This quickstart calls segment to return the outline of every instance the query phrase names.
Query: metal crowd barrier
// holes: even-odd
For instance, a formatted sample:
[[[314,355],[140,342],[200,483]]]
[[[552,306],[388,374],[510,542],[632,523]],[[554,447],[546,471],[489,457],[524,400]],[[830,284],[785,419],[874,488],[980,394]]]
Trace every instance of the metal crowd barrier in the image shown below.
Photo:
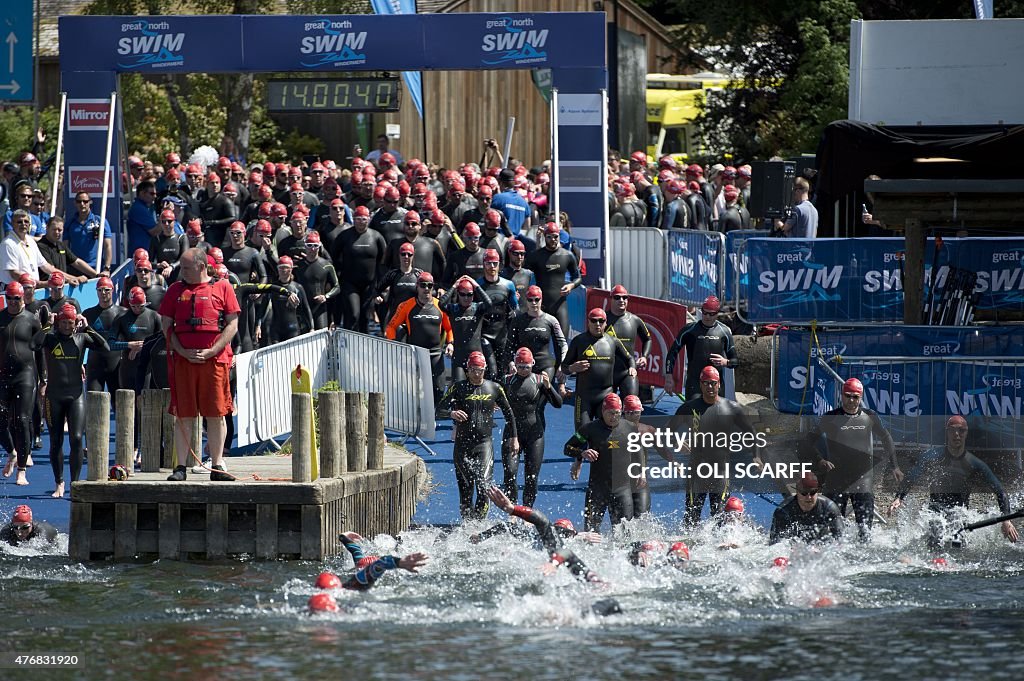
[[[238,396],[236,404],[238,446],[272,444],[272,439],[291,432],[291,411],[283,406],[289,404],[291,390],[291,373],[299,363],[310,370],[314,392],[330,381],[337,381],[342,391],[383,392],[386,402],[385,428],[415,438],[426,447],[421,438],[433,438],[435,433],[434,410],[429,353],[424,349],[385,339],[344,330],[325,330],[307,334],[269,347],[238,355],[236,361]]]
[[[370,335],[340,329],[335,331],[331,341],[334,358],[332,374],[339,383],[343,391],[382,392],[385,396],[386,411],[384,424],[387,429],[413,437],[423,445],[421,438],[432,439],[435,434],[434,408],[430,354],[426,349]]]
[[[319,330],[269,347],[238,355],[236,361],[237,393],[237,434],[239,447],[255,444],[270,444],[275,437],[291,432],[291,373],[299,363],[310,370],[314,392],[333,378],[332,365],[332,330]]]
[[[666,233],[657,228],[645,227],[612,227],[610,231],[610,248],[615,255],[612,264],[610,287],[620,283],[632,294],[657,299],[668,299],[669,291],[669,267],[670,257]]]

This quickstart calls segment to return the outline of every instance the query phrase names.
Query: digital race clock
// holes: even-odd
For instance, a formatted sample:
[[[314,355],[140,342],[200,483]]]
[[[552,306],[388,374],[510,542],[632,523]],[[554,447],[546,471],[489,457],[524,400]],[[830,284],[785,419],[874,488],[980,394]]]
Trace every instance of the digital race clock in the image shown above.
[[[330,113],[398,111],[400,102],[399,82],[397,78],[327,79],[272,79],[267,82],[268,110],[272,113],[308,113],[321,112]]]

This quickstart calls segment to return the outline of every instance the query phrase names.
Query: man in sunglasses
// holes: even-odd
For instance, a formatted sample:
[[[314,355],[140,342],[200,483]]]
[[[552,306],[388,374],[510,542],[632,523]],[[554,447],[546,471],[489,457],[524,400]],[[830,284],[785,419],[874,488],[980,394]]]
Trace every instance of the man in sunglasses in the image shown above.
[[[104,271],[109,271],[112,261],[112,250],[113,236],[109,221],[104,221],[102,231],[100,227],[100,216],[92,211],[93,200],[88,192],[82,191],[75,193],[75,210],[72,216],[65,225],[64,235],[67,240],[72,252],[79,254],[84,261],[95,267],[97,260],[97,249],[102,238],[103,250],[101,265]]]
[[[548,222],[543,229],[544,247],[533,251],[526,259],[525,266],[534,272],[537,284],[542,289],[544,302],[543,310],[556,318],[564,331],[569,329],[567,297],[572,290],[582,285],[582,279],[577,258],[568,248],[563,248],[561,241],[561,226],[556,222]],[[567,273],[570,281],[565,281]]]
[[[611,292],[611,304],[608,315],[607,334],[617,339],[625,348],[630,355],[636,358],[635,362],[638,369],[646,368],[652,345],[652,336],[641,318],[627,310],[629,298],[629,294],[626,288],[620,284],[615,286]],[[622,396],[640,394],[639,378],[635,375],[628,375],[625,366],[616,363],[615,382]]]
[[[677,410],[671,424],[676,431],[690,430],[690,470],[696,472],[699,464],[709,464],[716,473],[713,477],[691,476],[687,481],[687,493],[685,507],[685,522],[690,526],[699,524],[706,496],[711,519],[717,517],[722,513],[729,494],[729,479],[726,474],[733,449],[729,444],[753,441],[757,432],[739,403],[720,396],[720,375],[716,368],[710,365],[704,367],[699,376],[701,395],[683,403]],[[762,463],[754,446],[753,463]]]
[[[322,251],[320,234],[315,231],[307,231],[304,244],[305,248],[303,257],[297,262],[296,278],[305,290],[309,301],[315,329],[327,328],[329,321],[329,312],[334,298],[340,294],[339,280],[333,264],[322,256]]]
[[[397,188],[389,187],[384,191],[382,206],[371,217],[370,228],[379,232],[385,237],[385,242],[389,244],[396,239],[401,239],[404,235],[405,216],[407,211],[399,205],[401,197]]]
[[[769,544],[774,544],[786,539],[796,539],[808,542],[819,542],[829,539],[839,539],[842,535],[843,522],[838,506],[830,499],[820,493],[820,486],[815,474],[807,474],[797,482],[795,495],[778,507],[774,512],[770,531]]]
[[[470,354],[482,351],[481,329],[486,312],[491,309],[492,301],[480,284],[465,274],[442,297],[439,302],[441,309],[447,313],[452,324],[455,348],[451,361],[451,379],[453,384],[466,378],[465,366]]]
[[[440,309],[434,295],[435,285],[433,277],[430,272],[421,272],[417,279],[416,296],[399,305],[395,313],[388,322],[385,331],[386,338],[394,340],[398,337],[399,330],[403,330],[405,342],[428,350],[431,358],[433,387],[436,406],[443,396],[444,356],[452,356],[454,352],[453,331],[448,315]]]
[[[814,463],[821,477],[828,496],[836,502],[845,517],[848,502],[852,502],[860,538],[867,541],[873,524],[874,512],[874,443],[880,441],[897,482],[904,478],[897,462],[892,438],[875,412],[862,406],[863,384],[856,378],[850,378],[842,386],[841,405],[823,415],[816,425],[808,434],[803,446],[801,460]]]
[[[36,237],[41,236],[45,231],[45,222],[41,216],[33,212],[33,206],[35,191],[30,184],[23,182],[15,187],[13,191],[14,203],[5,215],[3,223],[4,233],[9,232],[12,228],[12,222],[15,211],[25,211],[30,217],[31,222],[30,231],[31,236]]]
[[[513,282],[520,297],[525,296],[527,289],[537,283],[535,275],[533,271],[524,267],[526,256],[526,245],[518,239],[511,239],[506,246],[506,265],[502,269],[500,275]]]
[[[681,349],[685,349],[685,355],[688,363],[684,389],[684,398],[688,400],[701,395],[699,376],[704,367],[710,365],[720,369],[724,367],[736,369],[739,365],[738,356],[730,329],[717,319],[721,306],[719,299],[713,295],[707,297],[701,307],[699,320],[681,330],[667,352],[665,359],[665,390],[672,393],[676,389],[673,374],[676,359]],[[724,382],[719,383],[720,394],[726,395]]]
[[[21,274],[26,273],[38,280],[40,271],[49,275],[58,270],[43,257],[36,240],[30,236],[32,222],[28,212],[20,209],[15,211],[12,217],[12,228],[0,242],[0,283],[17,282]]]
[[[617,361],[622,361],[627,368],[626,374],[633,377],[636,373],[634,359],[617,340],[605,333],[607,326],[607,315],[602,308],[594,308],[587,314],[587,329],[573,338],[561,363],[561,371],[576,376],[574,425],[577,431],[589,421],[600,418],[602,401],[614,390],[614,370]]]
[[[533,369],[534,373],[545,373],[553,382],[568,348],[563,331],[556,318],[542,311],[542,292],[539,286],[531,285],[523,293],[524,305],[509,319],[508,339],[506,343],[506,357],[501,365],[509,364],[509,371],[514,370],[512,363],[511,353],[526,348],[530,351],[535,363]]]
[[[988,487],[995,495],[1001,514],[1010,514],[1009,500],[1003,487],[989,466],[967,450],[968,423],[962,415],[952,415],[947,421],[945,427],[945,444],[930,449],[921,456],[916,465],[902,481],[889,510],[890,514],[902,507],[904,499],[914,485],[923,478],[928,483],[930,495],[929,508],[934,511],[945,512],[955,508],[968,508],[970,501],[971,491],[978,486]],[[1010,520],[1001,523],[1001,531],[1010,542],[1018,541],[1018,532]]]
[[[38,521],[34,520],[31,508],[27,505],[20,505],[16,507],[11,521],[0,529],[0,541],[13,546],[41,537],[48,543],[55,542],[57,535],[57,529],[52,525],[44,521]]]

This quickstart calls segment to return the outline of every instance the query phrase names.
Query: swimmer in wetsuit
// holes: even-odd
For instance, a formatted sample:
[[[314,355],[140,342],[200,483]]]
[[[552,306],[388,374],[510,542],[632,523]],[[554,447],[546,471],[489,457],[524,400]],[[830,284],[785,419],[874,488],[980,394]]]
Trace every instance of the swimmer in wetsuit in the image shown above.
[[[506,425],[502,451],[505,493],[513,500],[517,498],[517,479],[520,455],[524,458],[523,504],[531,507],[536,499],[539,474],[544,454],[545,408],[548,403],[561,409],[562,399],[558,391],[552,387],[550,376],[546,372],[534,373],[534,358],[528,347],[522,347],[515,355],[515,374],[505,377],[504,385],[515,419],[515,431]],[[510,446],[510,431],[518,434],[520,443],[524,443],[522,450],[512,450]]]
[[[293,258],[283,254],[277,262],[279,285],[289,291],[289,296],[276,295],[271,298],[272,316],[270,327],[270,336],[272,344],[291,339],[303,333],[313,330],[314,323],[305,289],[294,280],[293,273]],[[292,305],[292,293],[300,300],[298,305]]]
[[[50,460],[56,487],[51,497],[62,498],[65,491],[63,472],[63,446],[66,423],[70,442],[70,472],[71,482],[79,480],[83,459],[83,437],[86,419],[82,375],[82,367],[86,349],[103,352],[109,349],[104,337],[89,326],[84,316],[76,313],[72,305],[64,305],[57,313],[53,329],[47,328],[39,330],[33,339],[33,347],[41,350],[45,359],[46,375],[43,385],[46,400],[45,407],[50,443]]]
[[[633,456],[627,450],[627,444],[637,431],[637,426],[622,418],[622,404],[619,396],[611,392],[603,400],[601,418],[590,422],[579,428],[564,445],[564,454],[575,459],[571,469],[572,479],[578,479],[583,461],[591,463],[584,511],[585,527],[588,531],[598,531],[607,509],[613,526],[635,517],[632,492],[632,479],[629,474],[630,464],[634,463]]]
[[[889,509],[890,514],[902,506],[903,500],[913,485],[923,478],[928,481],[930,494],[929,507],[936,511],[947,511],[953,508],[969,506],[972,486],[977,481],[982,482],[995,494],[1001,513],[1005,515],[1010,512],[1009,501],[1003,487],[988,465],[966,450],[968,425],[963,416],[954,415],[947,420],[945,431],[945,445],[930,449],[922,455],[917,464],[900,484],[896,496]],[[1018,532],[1009,519],[1001,523],[1001,531],[1010,542],[1018,541]]]
[[[738,356],[730,329],[717,319],[721,305],[717,297],[709,296],[701,306],[701,319],[682,329],[665,355],[666,390],[673,393],[676,389],[673,376],[675,363],[680,350],[684,350],[687,363],[684,391],[685,400],[699,397],[701,393],[699,376],[704,367],[710,365],[720,369],[724,367],[736,369],[739,365]],[[719,395],[725,395],[727,389],[723,381],[719,383]]]
[[[796,494],[777,508],[773,515],[768,544],[773,544],[788,538],[798,539],[807,542],[817,542],[829,539],[838,539],[842,536],[843,522],[838,507],[833,501],[819,493],[821,487],[815,475],[807,474],[796,485]]]
[[[551,562],[544,566],[545,574],[552,574],[559,566],[564,565],[570,570],[572,574],[583,581],[594,583],[604,583],[602,579],[594,572],[570,549],[564,546],[559,535],[554,526],[544,514],[530,507],[514,505],[497,486],[491,486],[486,495],[493,501],[496,507],[508,514],[519,518],[533,525]]]
[[[482,352],[481,330],[485,314],[491,309],[491,299],[480,285],[468,275],[463,275],[444,295],[438,302],[439,306],[448,316],[452,326],[454,342],[454,349],[451,361],[451,372],[452,384],[466,379],[465,364],[470,354],[475,351]]]
[[[402,303],[388,322],[385,332],[386,338],[394,340],[398,337],[399,331],[403,331],[405,343],[428,349],[431,358],[432,380],[436,406],[443,396],[444,355],[451,357],[454,351],[452,327],[448,315],[442,311],[433,295],[435,283],[432,274],[428,272],[421,272],[417,278],[416,289],[416,296]]]
[[[505,393],[500,385],[483,378],[487,363],[481,352],[472,352],[467,361],[467,379],[452,385],[439,404],[439,408],[451,409],[451,418],[456,422],[454,460],[460,500],[460,511],[463,517],[480,518],[486,517],[488,507],[486,493],[492,484],[493,454],[492,432],[494,427],[493,414],[496,406],[501,410],[506,420],[506,426],[509,430],[509,447],[514,451],[518,451],[519,447],[514,415]],[[474,487],[477,491],[475,506],[473,500]]]
[[[614,338],[606,334],[607,316],[602,308],[594,308],[587,314],[587,330],[571,340],[562,364],[562,372],[576,374],[574,426],[578,430],[593,419],[599,419],[602,402],[607,395],[614,392],[614,378],[616,363],[621,360],[627,368],[626,376],[636,376],[636,370],[633,356],[628,353],[623,345]]]
[[[659,540],[635,541],[630,548],[628,559],[631,564],[641,567],[647,567],[655,565],[664,560],[669,564],[680,569],[684,568],[690,560],[690,552],[688,546],[683,541],[677,541],[669,545]]]
[[[526,301],[525,309],[521,308],[510,318],[506,351],[507,356],[503,361],[503,365],[509,365],[509,371],[515,371],[511,354],[524,347],[532,352],[535,361],[534,372],[545,372],[549,378],[554,379],[568,348],[562,328],[556,318],[542,310],[542,292],[539,286],[532,285],[523,293]],[[551,349],[554,344],[554,353]]]
[[[9,477],[17,463],[16,485],[27,485],[27,463],[32,443],[32,415],[35,404],[38,379],[34,349],[32,343],[35,336],[42,328],[39,317],[26,311],[22,284],[12,281],[5,288],[6,308],[0,311],[0,443],[8,451],[9,459],[3,470],[4,477]],[[46,314],[47,308],[42,308],[41,314]]]
[[[490,298],[492,307],[485,313],[481,334],[483,350],[487,363],[488,374],[492,380],[499,380],[504,373],[505,368],[503,360],[506,356],[506,345],[508,338],[508,319],[519,309],[519,301],[515,286],[512,282],[499,276],[500,256],[496,249],[486,249],[483,260],[483,275],[477,281]]]
[[[543,229],[544,239],[544,247],[533,251],[525,260],[525,267],[533,272],[538,286],[543,290],[544,312],[554,316],[563,330],[569,330],[568,308],[567,297],[572,290],[582,285],[582,279],[577,258],[570,250],[562,247],[560,239],[561,229],[557,222],[548,222]],[[570,281],[565,281],[567,273]]]
[[[646,478],[642,475],[631,480],[634,516],[650,512],[651,506],[650,493]],[[644,407],[639,397],[635,395],[627,395],[623,400],[623,419],[628,421],[639,427],[642,425],[640,421]],[[642,450],[635,455],[635,459],[640,463],[641,471],[645,470],[647,465],[646,451]]]
[[[54,543],[58,533],[56,528],[48,522],[34,520],[31,508],[26,505],[19,505],[15,509],[11,522],[0,528],[0,541],[13,546],[41,537],[48,543]]]
[[[607,319],[606,334],[615,338],[624,346],[628,354],[635,358],[636,369],[645,369],[652,345],[652,337],[646,325],[641,318],[627,310],[629,295],[627,289],[621,285],[616,285],[611,292],[611,301]],[[639,395],[640,389],[639,379],[635,372],[631,375],[627,371],[627,366],[620,362],[616,362],[614,382],[621,396]]]

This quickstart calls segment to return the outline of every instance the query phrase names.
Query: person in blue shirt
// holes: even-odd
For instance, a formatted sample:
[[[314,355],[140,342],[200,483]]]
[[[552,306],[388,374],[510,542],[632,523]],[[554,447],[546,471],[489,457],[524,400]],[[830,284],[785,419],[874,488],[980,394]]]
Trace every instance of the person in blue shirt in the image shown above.
[[[64,236],[70,246],[70,250],[91,266],[95,268],[100,232],[100,216],[92,211],[93,200],[88,192],[82,191],[75,194],[75,213],[68,218],[64,230]],[[112,263],[113,250],[112,246],[113,236],[109,221],[103,220],[103,252],[100,271],[109,271]],[[88,274],[83,272],[75,274]]]
[[[127,252],[133,252],[139,248],[148,248],[151,237],[156,236],[160,231],[156,213],[156,203],[157,193],[155,185],[152,181],[147,180],[139,183],[136,189],[136,197],[129,210],[127,222],[127,233],[128,237]]]
[[[528,203],[513,186],[515,172],[507,168],[500,172],[498,180],[501,191],[493,196],[491,207],[501,212],[505,215],[508,227],[512,234],[517,237],[523,232],[529,231],[530,225],[530,207]]]
[[[29,214],[32,223],[29,232],[30,236],[37,237],[42,236],[46,230],[45,223],[41,217],[33,213],[34,189],[28,182],[21,182],[15,186],[13,192],[12,207],[5,215],[3,223],[4,233],[10,232],[12,228],[12,215],[15,210],[24,210]]]

